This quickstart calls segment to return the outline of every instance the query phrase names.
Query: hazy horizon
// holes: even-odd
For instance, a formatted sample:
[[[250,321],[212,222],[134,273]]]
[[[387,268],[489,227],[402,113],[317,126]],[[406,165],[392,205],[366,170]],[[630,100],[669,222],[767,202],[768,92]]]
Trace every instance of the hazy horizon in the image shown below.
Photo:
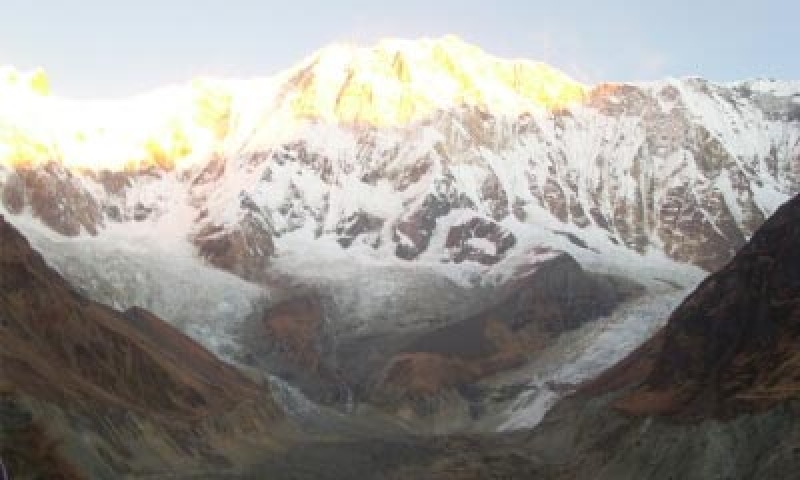
[[[181,83],[195,76],[249,77],[274,75],[332,42],[349,42],[367,46],[384,37],[408,38],[437,37],[452,33],[496,56],[544,61],[582,82],[653,80],[666,77],[700,76],[720,82],[758,78],[800,79],[800,62],[791,61],[795,20],[800,14],[800,5],[786,0],[767,1],[755,8],[753,2],[729,1],[722,10],[712,2],[682,0],[660,5],[632,6],[625,2],[565,2],[537,5],[506,1],[493,4],[474,0],[430,2],[411,0],[385,5],[353,0],[332,4],[304,1],[284,2],[175,0],[168,2],[148,0],[125,4],[86,0],[78,8],[56,0],[36,1],[8,0],[0,24],[0,65],[11,65],[22,70],[44,67],[56,94],[75,97],[107,97],[131,95],[167,84]]]

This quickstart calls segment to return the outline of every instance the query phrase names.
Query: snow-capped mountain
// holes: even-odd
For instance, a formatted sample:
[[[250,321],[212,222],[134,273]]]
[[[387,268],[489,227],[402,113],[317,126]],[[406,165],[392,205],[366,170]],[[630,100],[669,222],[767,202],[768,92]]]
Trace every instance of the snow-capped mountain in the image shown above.
[[[798,189],[800,174],[800,89],[797,84],[763,81],[721,85],[694,78],[650,83],[583,86],[544,64],[496,59],[451,37],[437,40],[385,41],[370,49],[336,45],[322,50],[291,70],[274,78],[237,82],[204,80],[124,101],[84,105],[43,95],[41,74],[29,79],[9,74],[2,105],[3,204],[13,214],[28,208],[44,223],[63,235],[101,234],[116,223],[180,222],[199,253],[216,265],[253,279],[267,262],[251,262],[270,256],[282,238],[336,239],[342,248],[368,248],[401,258],[494,264],[517,245],[529,225],[548,226],[592,244],[619,245],[639,253],[662,252],[673,259],[711,269],[720,265],[787,196]]]
[[[81,102],[51,96],[41,72],[27,76],[10,69],[0,70],[0,209],[69,280],[100,301],[121,307],[141,304],[184,329],[222,355],[239,358],[241,328],[296,290],[313,290],[326,298],[324,319],[313,326],[336,338],[428,329],[470,317],[490,304],[499,290],[527,278],[565,252],[587,272],[631,279],[655,296],[693,285],[705,272],[723,265],[781,203],[800,190],[800,83],[761,80],[719,85],[696,77],[647,83],[581,84],[545,64],[496,58],[454,37],[413,41],[388,40],[371,47],[336,45],[322,49],[293,68],[269,78],[242,80],[203,79],[124,100]]]

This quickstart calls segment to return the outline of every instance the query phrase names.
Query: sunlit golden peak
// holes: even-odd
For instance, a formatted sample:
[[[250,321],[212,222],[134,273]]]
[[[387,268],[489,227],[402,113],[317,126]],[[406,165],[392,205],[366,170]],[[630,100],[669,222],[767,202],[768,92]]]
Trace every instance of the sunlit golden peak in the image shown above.
[[[535,109],[559,109],[584,100],[587,88],[561,72],[544,64],[521,60],[513,61],[494,57],[454,36],[416,40],[385,39],[370,47],[359,47],[347,44],[336,44],[321,50],[305,68],[300,68],[293,82],[295,88],[291,106],[296,116],[321,119],[331,122],[365,124],[377,126],[401,126],[429,116],[435,112],[465,105],[481,107],[498,114],[514,115]]]
[[[32,166],[54,161],[69,167],[99,170],[139,169],[155,165],[167,168],[192,166],[228,148],[237,149],[256,135],[274,142],[292,135],[308,118],[346,126],[402,127],[431,116],[438,111],[473,105],[496,114],[513,116],[528,111],[558,109],[584,100],[587,88],[547,65],[525,61],[513,61],[496,58],[452,35],[440,38],[415,40],[385,39],[368,48],[338,43],[322,49],[294,69],[274,77],[247,81],[198,78],[186,85],[169,87],[126,99],[102,101],[74,101],[51,95],[47,77],[41,69],[26,74],[9,67],[0,67],[0,166]]]

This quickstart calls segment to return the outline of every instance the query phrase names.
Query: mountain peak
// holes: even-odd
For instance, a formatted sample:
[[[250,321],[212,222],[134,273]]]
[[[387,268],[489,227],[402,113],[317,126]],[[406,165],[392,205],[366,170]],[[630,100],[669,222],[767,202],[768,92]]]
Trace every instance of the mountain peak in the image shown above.
[[[563,73],[543,63],[499,59],[452,35],[434,39],[407,40],[393,38],[381,40],[371,47],[337,44],[321,49],[292,79],[293,94],[291,100],[292,110],[299,117],[322,119],[330,122],[379,126],[401,126],[428,117],[436,111],[463,106],[477,106],[496,113],[512,115],[535,109],[556,109],[583,101],[588,88]]]

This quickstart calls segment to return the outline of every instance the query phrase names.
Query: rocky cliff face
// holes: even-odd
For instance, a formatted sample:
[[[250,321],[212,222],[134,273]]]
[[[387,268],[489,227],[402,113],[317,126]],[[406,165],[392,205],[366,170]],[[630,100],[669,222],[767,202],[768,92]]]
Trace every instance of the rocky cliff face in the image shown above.
[[[580,237],[602,236],[604,241],[616,242],[640,253],[655,248],[678,260],[713,269],[722,265],[787,194],[797,191],[798,127],[792,116],[798,98],[791,93],[754,90],[747,84],[722,87],[696,78],[645,85],[602,85],[589,90],[587,103],[553,111],[538,111],[511,117],[488,110],[461,107],[434,115],[428,122],[392,131],[371,127],[339,133],[336,155],[329,151],[331,146],[303,139],[274,151],[268,177],[278,191],[286,191],[296,220],[285,223],[287,233],[312,222],[311,230],[324,232],[328,225],[300,212],[318,212],[320,218],[338,217],[337,209],[357,208],[341,202],[363,192],[387,188],[403,205],[364,205],[368,213],[386,218],[390,209],[384,241],[396,244],[395,250],[402,258],[415,258],[422,252],[451,245],[431,244],[437,228],[446,231],[452,227],[451,211],[465,209],[497,222],[543,224],[542,214],[555,223],[567,224]],[[304,185],[334,185],[323,198],[305,194]],[[481,253],[497,256],[498,247],[481,242]],[[340,127],[316,124],[311,131],[326,132]],[[365,224],[361,233],[375,232]]]
[[[92,478],[116,478],[120,475],[163,472],[176,468],[226,471],[249,454],[241,442],[253,442],[269,449],[269,432],[280,425],[280,415],[267,390],[242,375],[172,327],[142,309],[131,309],[124,315],[87,299],[62,280],[6,221],[0,217],[0,383],[3,407],[32,417],[33,422],[18,431],[19,435],[38,434],[63,441],[61,453]],[[17,436],[0,435],[2,456],[11,463],[11,468],[24,467],[31,452],[20,452]],[[219,447],[219,442],[232,442],[240,447]]]

